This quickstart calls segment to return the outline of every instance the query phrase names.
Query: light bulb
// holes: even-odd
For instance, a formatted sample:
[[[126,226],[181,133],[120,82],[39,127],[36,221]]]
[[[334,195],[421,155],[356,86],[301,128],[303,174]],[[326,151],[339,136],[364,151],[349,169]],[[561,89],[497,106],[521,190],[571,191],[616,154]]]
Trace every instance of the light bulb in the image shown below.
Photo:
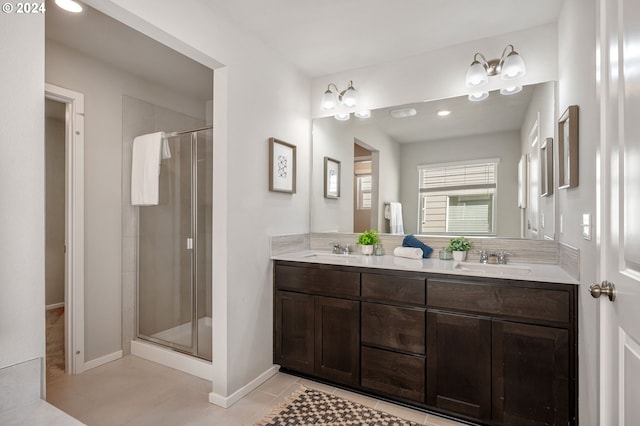
[[[488,83],[488,79],[487,72],[484,66],[478,61],[474,61],[469,68],[466,75],[466,85],[469,87],[478,87]]]
[[[513,51],[507,57],[504,61],[500,75],[502,80],[510,80],[522,77],[526,74],[526,70],[524,62],[520,56],[517,52]]]
[[[489,96],[489,92],[475,92],[477,93],[472,93],[468,95],[468,98],[469,100],[474,102],[483,100],[488,98]]]
[[[321,110],[326,111],[332,110],[336,108],[336,99],[334,95],[331,91],[332,90],[327,89],[324,94],[321,101]]]

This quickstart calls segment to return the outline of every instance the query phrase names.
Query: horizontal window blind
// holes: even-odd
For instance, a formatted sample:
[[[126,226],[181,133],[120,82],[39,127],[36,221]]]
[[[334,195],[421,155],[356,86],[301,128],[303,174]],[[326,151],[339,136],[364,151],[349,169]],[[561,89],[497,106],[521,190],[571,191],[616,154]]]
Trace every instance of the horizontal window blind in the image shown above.
[[[433,165],[419,167],[419,180],[420,232],[425,233],[486,234],[494,234],[495,195],[497,191],[497,160],[491,160],[474,163]]]

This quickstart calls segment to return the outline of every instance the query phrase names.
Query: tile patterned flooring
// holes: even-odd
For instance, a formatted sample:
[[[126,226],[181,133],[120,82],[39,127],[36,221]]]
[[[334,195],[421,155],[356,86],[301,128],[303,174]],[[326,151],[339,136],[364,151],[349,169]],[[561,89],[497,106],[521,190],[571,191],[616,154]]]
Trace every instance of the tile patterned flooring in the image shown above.
[[[47,379],[47,401],[90,426],[141,425],[202,425],[247,426],[252,425],[273,410],[302,385],[318,389],[415,422],[422,425],[437,426],[459,426],[463,424],[326,385],[282,373],[276,374],[247,396],[226,410],[209,403],[208,396],[211,389],[210,382],[134,356],[126,357],[75,376],[63,375]]]

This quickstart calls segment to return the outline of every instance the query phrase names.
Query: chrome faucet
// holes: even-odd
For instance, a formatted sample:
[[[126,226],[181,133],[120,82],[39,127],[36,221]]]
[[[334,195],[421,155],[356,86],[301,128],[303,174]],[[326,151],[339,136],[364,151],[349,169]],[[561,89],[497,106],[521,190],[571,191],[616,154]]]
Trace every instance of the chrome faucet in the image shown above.
[[[480,263],[487,264],[488,262],[488,254],[485,250],[481,250],[479,251],[480,257]]]
[[[513,253],[505,252],[499,252],[498,255],[498,264],[507,264],[507,256],[511,256],[512,254]]]
[[[353,251],[352,250],[349,244],[344,244],[346,245],[342,246],[338,243],[332,243],[331,245],[333,254],[343,254],[347,255],[351,253]]]

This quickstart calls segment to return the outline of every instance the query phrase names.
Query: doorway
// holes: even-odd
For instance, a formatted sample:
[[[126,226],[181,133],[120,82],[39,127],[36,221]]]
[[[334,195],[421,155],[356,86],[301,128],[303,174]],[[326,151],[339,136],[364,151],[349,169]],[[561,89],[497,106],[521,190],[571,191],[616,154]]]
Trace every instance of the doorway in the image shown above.
[[[376,229],[372,224],[373,189],[372,174],[372,152],[359,144],[355,143],[354,146],[354,204],[353,209],[354,213],[353,222],[353,233],[361,233],[367,230]]]
[[[45,272],[46,305],[50,307],[51,326],[56,325],[46,343],[52,342],[52,361],[55,365],[54,373],[80,374],[85,370],[84,359],[84,94],[45,83],[45,144],[46,180],[45,184],[46,234]],[[50,361],[47,352],[47,364]]]
[[[45,294],[46,346],[46,367],[47,377],[54,377],[65,373],[65,327],[64,320],[65,298],[65,178],[65,142],[66,104],[52,99],[45,99]]]

